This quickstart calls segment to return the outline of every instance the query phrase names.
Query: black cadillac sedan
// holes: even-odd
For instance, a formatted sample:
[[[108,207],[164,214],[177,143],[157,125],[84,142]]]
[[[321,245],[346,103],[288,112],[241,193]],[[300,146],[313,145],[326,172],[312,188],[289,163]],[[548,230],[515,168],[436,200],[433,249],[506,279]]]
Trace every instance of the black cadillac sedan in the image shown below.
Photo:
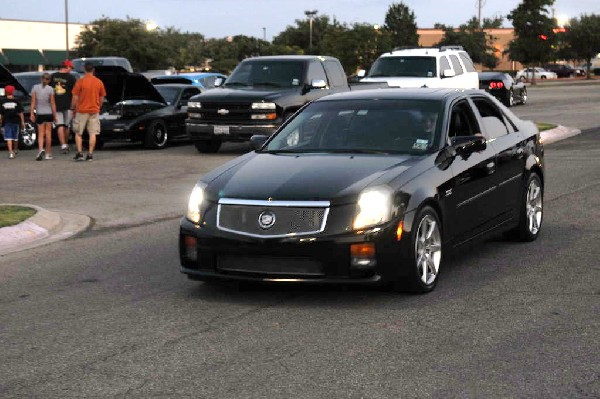
[[[501,72],[479,72],[479,88],[488,92],[500,100],[505,106],[510,107],[516,104],[525,104],[528,98],[526,85],[521,81],[515,81],[509,74]]]
[[[505,231],[524,241],[534,241],[540,232],[544,181],[543,149],[537,127],[531,122],[521,120],[495,99],[481,90],[462,91],[446,89],[386,89],[344,93],[324,97],[307,105],[270,137],[254,136],[252,142],[255,150],[225,164],[202,177],[191,192],[186,216],[181,221],[179,240],[181,271],[196,280],[230,279],[267,282],[392,284],[395,288],[421,293],[431,291],[437,283],[445,251],[492,232]]]

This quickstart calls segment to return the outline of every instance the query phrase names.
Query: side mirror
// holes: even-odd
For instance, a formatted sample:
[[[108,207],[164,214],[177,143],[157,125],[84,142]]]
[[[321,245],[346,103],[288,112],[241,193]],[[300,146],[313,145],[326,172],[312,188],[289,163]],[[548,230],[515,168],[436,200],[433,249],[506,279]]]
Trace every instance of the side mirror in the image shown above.
[[[363,78],[361,77],[365,77],[366,73],[366,70],[362,69],[357,72],[357,76]]]
[[[454,71],[450,69],[447,69],[442,72],[442,77],[444,78],[448,78],[456,76],[455,72]]]
[[[214,82],[214,87],[219,87],[224,83],[224,79],[220,77],[217,77]]]
[[[258,150],[262,147],[269,137],[270,136],[264,135],[252,135],[250,139],[250,141],[249,145],[251,150],[254,151]]]
[[[325,80],[321,79],[315,79],[311,81],[310,89],[322,89],[326,88],[327,84]]]

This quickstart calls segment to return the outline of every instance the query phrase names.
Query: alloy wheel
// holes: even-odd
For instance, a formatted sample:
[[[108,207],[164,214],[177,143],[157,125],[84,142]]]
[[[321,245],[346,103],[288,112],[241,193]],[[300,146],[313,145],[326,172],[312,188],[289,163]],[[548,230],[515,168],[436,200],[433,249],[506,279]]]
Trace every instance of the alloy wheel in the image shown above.
[[[415,243],[415,249],[417,273],[422,283],[426,285],[432,284],[436,279],[438,274],[441,261],[442,249],[441,240],[441,236],[438,224],[435,218],[430,215],[425,215],[421,221],[418,228]]]
[[[35,145],[37,136],[35,127],[28,123],[24,126],[26,128],[21,131],[21,136],[23,144],[27,147],[32,147]]]
[[[540,229],[542,218],[542,191],[538,180],[534,179],[529,183],[526,199],[526,207],[527,227],[531,235],[536,235]]]
[[[164,146],[167,140],[167,133],[165,129],[161,125],[157,125],[154,130],[154,142],[156,146],[156,147],[160,147]]]

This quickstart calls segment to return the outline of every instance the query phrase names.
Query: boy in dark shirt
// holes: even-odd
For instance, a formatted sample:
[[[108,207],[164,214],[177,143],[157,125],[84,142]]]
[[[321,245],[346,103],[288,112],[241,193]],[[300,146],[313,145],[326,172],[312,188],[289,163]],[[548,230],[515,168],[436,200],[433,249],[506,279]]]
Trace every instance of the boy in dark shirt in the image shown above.
[[[18,138],[19,128],[24,129],[25,124],[24,119],[23,108],[19,101],[14,96],[14,86],[8,85],[4,88],[6,97],[0,99],[0,117],[4,131],[4,139],[7,143],[7,147],[9,154],[9,159],[15,159],[15,150],[17,150],[18,144]]]

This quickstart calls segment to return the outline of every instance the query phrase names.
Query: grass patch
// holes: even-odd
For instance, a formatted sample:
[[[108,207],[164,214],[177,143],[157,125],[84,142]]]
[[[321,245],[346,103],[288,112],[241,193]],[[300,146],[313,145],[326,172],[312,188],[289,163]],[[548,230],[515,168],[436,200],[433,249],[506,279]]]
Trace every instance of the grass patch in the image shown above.
[[[5,205],[0,205],[0,228],[15,225],[25,220],[34,215],[37,211],[32,208],[19,206]]]
[[[548,130],[551,129],[556,128],[557,126],[556,124],[544,123],[540,122],[536,122],[536,124],[539,130],[542,131]]]

